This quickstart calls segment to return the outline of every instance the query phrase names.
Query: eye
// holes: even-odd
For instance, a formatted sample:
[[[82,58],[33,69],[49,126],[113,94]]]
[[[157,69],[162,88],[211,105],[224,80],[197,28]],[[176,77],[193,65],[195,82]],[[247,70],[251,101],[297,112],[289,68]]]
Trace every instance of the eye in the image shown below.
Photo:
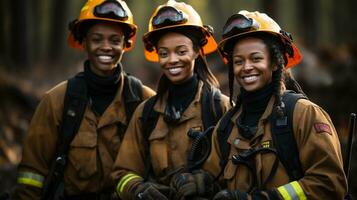
[[[264,57],[256,56],[252,58],[253,63],[254,62],[258,62],[262,60],[263,58]]]
[[[159,50],[158,52],[158,56],[161,58],[163,58],[167,57],[168,54],[167,51],[163,50]]]
[[[101,42],[102,38],[101,40],[101,37],[95,36],[93,37],[92,38],[91,36],[90,41],[94,43],[98,43]]]
[[[123,39],[118,37],[115,37],[111,39],[112,44],[116,45],[120,45],[123,41]]]
[[[179,50],[178,53],[180,55],[185,55],[187,51],[188,50]]]
[[[233,64],[236,65],[242,65],[243,63],[243,59],[239,58],[235,58],[234,60],[233,58]]]

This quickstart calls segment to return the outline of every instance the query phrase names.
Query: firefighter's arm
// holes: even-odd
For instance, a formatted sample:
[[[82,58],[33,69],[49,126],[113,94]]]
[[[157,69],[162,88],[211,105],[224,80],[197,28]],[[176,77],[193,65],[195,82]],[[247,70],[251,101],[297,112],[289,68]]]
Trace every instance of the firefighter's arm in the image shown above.
[[[338,135],[330,118],[326,112],[316,105],[307,100],[299,100],[295,107],[293,119],[293,127],[299,153],[299,157],[304,175],[301,179],[279,187],[277,190],[282,199],[292,199],[296,198],[303,199],[343,199],[347,189],[347,183],[343,169],[343,164]]]
[[[116,192],[121,199],[132,199],[134,191],[143,181],[143,177],[145,172],[145,160],[146,156],[144,146],[144,140],[141,125],[141,121],[140,117],[143,110],[143,103],[138,106],[138,107],[134,113],[125,134],[121,145],[115,162],[113,167],[113,171],[111,175],[112,178],[116,187]]]
[[[49,95],[47,93],[40,103],[35,112],[30,124],[28,134],[25,140],[23,151],[22,160],[18,168],[18,179],[17,177],[18,186],[12,196],[13,199],[40,199],[40,198],[44,184],[45,178],[48,173],[51,160],[55,152],[57,136],[57,115],[53,109],[53,103]]]

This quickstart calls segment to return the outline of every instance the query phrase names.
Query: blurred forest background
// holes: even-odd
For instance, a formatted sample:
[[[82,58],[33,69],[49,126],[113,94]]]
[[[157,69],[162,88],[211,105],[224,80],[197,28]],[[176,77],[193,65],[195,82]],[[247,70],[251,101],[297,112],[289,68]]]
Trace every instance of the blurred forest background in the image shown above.
[[[0,0],[0,192],[7,190],[14,184],[16,175],[15,170],[21,158],[22,145],[31,117],[38,102],[44,92],[56,84],[72,76],[82,69],[82,65],[85,55],[81,52],[68,48],[66,43],[69,21],[77,18],[85,0]],[[304,56],[303,62],[293,69],[293,73],[311,100],[323,107],[330,115],[338,131],[343,149],[346,145],[349,113],[357,111],[357,62],[357,23],[353,22],[357,17],[357,1],[352,0],[205,0],[182,0],[193,6],[201,16],[205,24],[209,24],[214,27],[216,41],[220,40],[222,27],[228,17],[242,9],[252,11],[256,10],[267,13],[276,20],[281,27],[293,35],[294,40]],[[155,7],[167,0],[126,0],[133,13],[135,21],[139,28],[135,49],[125,54],[123,61],[124,69],[142,79],[144,83],[154,88],[160,72],[156,64],[145,61],[143,54],[143,46],[141,40],[143,33],[147,31],[147,23]],[[227,95],[227,71],[217,52],[208,57],[213,70],[221,82],[223,92]],[[356,151],[352,155],[352,167],[351,176],[357,172]],[[350,179],[350,189],[353,193],[357,193],[357,180]]]

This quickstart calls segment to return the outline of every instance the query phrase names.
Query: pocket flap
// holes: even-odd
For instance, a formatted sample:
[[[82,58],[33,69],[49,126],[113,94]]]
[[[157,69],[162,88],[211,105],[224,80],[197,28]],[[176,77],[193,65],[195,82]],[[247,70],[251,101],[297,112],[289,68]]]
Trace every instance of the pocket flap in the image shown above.
[[[166,129],[154,129],[152,133],[150,135],[148,139],[149,139],[149,141],[155,140],[159,140],[165,138],[167,136],[168,132],[168,130]]]
[[[72,141],[70,145],[70,146],[75,147],[95,147],[97,144],[97,133],[86,131],[88,132],[78,132],[75,137]]]

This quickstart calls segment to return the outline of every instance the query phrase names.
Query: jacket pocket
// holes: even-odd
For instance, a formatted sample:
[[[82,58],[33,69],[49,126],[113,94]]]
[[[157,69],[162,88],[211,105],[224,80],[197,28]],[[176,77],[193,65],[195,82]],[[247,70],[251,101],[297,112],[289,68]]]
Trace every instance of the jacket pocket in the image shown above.
[[[94,175],[97,171],[97,134],[92,132],[78,132],[77,134],[70,145],[69,156],[69,160],[72,165],[77,172],[78,176],[81,178],[88,178]]]
[[[151,160],[154,172],[158,175],[164,170],[168,167],[168,154],[167,139],[166,137],[168,133],[168,130],[162,129],[154,129],[149,138],[150,148]]]

